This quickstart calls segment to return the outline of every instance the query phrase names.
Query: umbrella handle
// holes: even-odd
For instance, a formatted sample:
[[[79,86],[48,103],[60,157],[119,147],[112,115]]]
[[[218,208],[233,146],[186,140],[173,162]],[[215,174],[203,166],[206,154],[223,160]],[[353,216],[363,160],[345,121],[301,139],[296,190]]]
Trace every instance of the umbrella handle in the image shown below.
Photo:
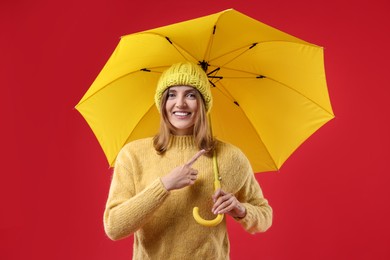
[[[193,216],[194,218],[197,222],[198,223],[204,226],[211,227],[218,225],[223,219],[224,215],[222,214],[218,214],[218,215],[215,219],[211,220],[206,220],[202,218],[199,214],[199,209],[198,207],[194,207],[193,210]]]
[[[215,226],[221,223],[223,219],[224,215],[222,214],[218,214],[216,218],[212,220],[206,220],[202,218],[199,214],[199,208],[194,206],[193,211],[193,216],[197,223],[198,223],[204,226],[211,227]],[[221,188],[221,187],[218,168],[215,149],[214,152],[213,158],[214,176],[214,186],[215,190]]]

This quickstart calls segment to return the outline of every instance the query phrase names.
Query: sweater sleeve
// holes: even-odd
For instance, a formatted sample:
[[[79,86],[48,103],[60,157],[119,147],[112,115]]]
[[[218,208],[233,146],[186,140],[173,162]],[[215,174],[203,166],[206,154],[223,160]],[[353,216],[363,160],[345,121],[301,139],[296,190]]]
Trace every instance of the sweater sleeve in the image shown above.
[[[136,231],[151,218],[155,210],[159,208],[169,193],[163,185],[159,177],[143,190],[136,194],[135,183],[133,173],[134,170],[131,166],[131,162],[126,161],[128,164],[124,164],[122,160],[118,159],[114,168],[113,179],[112,179],[109,193],[104,214],[104,225],[105,231],[109,238],[113,240],[118,240],[127,237]]]
[[[243,185],[236,195],[238,200],[243,204],[246,209],[246,217],[239,219],[235,218],[242,226],[245,230],[252,234],[258,232],[265,232],[272,224],[273,211],[268,202],[264,197],[261,189],[259,184],[256,180],[249,162],[242,153],[242,157],[240,156],[242,160],[242,173],[245,179]]]

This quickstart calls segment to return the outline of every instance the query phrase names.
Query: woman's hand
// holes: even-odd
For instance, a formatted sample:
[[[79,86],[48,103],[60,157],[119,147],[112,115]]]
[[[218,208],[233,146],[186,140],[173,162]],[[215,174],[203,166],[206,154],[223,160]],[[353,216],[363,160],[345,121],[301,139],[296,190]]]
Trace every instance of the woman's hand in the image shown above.
[[[175,168],[167,175],[161,178],[161,180],[163,184],[168,191],[178,189],[180,189],[194,184],[197,178],[198,171],[192,168],[191,167],[194,162],[207,151],[203,150],[200,150],[192,159],[183,165]]]
[[[214,202],[214,204],[212,208],[212,212],[215,214],[227,214],[235,218],[244,218],[246,215],[246,209],[237,199],[233,194],[224,192],[223,190],[219,189],[218,188],[212,197]]]

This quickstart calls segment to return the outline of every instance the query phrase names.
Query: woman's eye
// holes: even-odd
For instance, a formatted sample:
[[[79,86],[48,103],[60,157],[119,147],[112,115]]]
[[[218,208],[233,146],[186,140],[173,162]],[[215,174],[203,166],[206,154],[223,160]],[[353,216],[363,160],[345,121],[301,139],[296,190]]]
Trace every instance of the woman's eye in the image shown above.
[[[188,93],[187,96],[189,98],[195,98],[195,96],[196,98],[195,93]]]
[[[175,94],[173,93],[168,93],[168,98],[174,98],[175,96]]]

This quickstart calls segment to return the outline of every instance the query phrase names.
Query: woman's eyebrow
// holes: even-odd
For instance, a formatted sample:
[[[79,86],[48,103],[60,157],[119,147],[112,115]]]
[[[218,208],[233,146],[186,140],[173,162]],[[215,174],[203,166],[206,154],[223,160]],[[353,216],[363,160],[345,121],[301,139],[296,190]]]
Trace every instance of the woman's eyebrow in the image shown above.
[[[194,89],[187,89],[189,90],[185,90],[184,93],[187,93],[185,94],[190,93],[192,93],[190,92],[194,93],[197,91]],[[169,89],[169,92],[177,92],[177,90],[173,89]]]

